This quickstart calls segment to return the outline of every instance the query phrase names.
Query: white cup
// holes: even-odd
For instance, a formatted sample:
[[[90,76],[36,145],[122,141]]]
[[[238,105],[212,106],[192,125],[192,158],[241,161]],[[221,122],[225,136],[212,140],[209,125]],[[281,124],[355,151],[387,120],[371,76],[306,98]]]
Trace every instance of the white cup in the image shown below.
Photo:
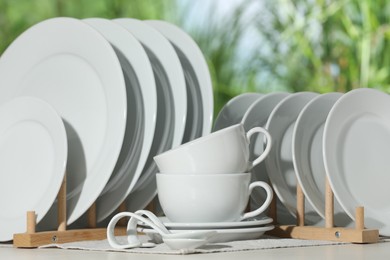
[[[271,136],[266,129],[259,127],[255,127],[251,129],[246,133],[242,124],[237,124],[212,133],[208,135],[184,144],[174,149],[165,152],[154,157],[160,173],[180,174],[184,173],[189,174],[193,173],[197,174],[201,173],[206,174],[228,173],[235,172],[240,173],[249,171],[256,165],[263,161],[268,154],[271,148],[272,142]],[[249,162],[249,145],[251,136],[256,133],[260,133],[264,134],[267,144],[262,154],[253,161]]]
[[[167,218],[172,222],[193,223],[225,222],[232,221],[239,221],[256,216],[264,212],[270,204],[273,197],[273,193],[271,187],[266,183],[261,181],[250,183],[251,177],[251,173],[203,174],[167,174],[157,173],[156,178],[157,182],[158,198],[162,208]],[[264,203],[258,209],[248,212],[244,212],[247,206],[251,192],[256,187],[260,187],[264,189],[267,195]]]

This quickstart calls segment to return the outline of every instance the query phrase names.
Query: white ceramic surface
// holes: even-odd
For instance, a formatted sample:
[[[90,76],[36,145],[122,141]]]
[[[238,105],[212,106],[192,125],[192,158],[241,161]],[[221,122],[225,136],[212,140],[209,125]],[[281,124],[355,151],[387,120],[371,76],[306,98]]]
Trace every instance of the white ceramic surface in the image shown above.
[[[157,173],[156,178],[157,182],[158,198],[162,208],[167,218],[173,222],[201,223],[238,221],[257,216],[263,212],[269,206],[273,196],[272,190],[268,184],[264,182],[256,182],[250,183],[251,178],[250,173],[204,174],[169,174]],[[248,202],[252,190],[259,187],[267,191],[267,198],[263,205],[249,212],[244,212]]]
[[[143,170],[134,190],[139,189],[146,180],[149,180],[149,176],[154,175],[157,171],[157,167],[153,159],[155,155],[177,146],[180,145],[184,135],[187,112],[187,97],[186,88],[183,70],[180,64],[180,61],[174,49],[167,39],[162,34],[152,27],[136,19],[124,18],[112,20],[119,24],[135,36],[141,42],[147,53],[155,74],[157,93],[157,116],[156,129],[151,149]],[[131,199],[132,195],[129,195],[127,201]],[[152,185],[154,183],[150,182],[148,184]]]
[[[162,20],[146,20],[145,23],[152,26],[162,33],[173,45],[180,59],[184,72],[189,93],[192,100],[193,123],[187,124],[183,142],[191,141],[195,138],[209,134],[211,130],[214,110],[213,94],[213,90],[209,68],[202,52],[196,42],[192,39],[190,35],[175,25]]]
[[[182,145],[176,148],[155,156],[154,159],[161,173],[182,174],[200,173],[205,174],[213,173],[246,172],[264,160],[268,154],[272,146],[272,140],[270,134],[264,128],[258,127],[253,128],[245,132],[242,124],[238,124],[220,130]],[[256,133],[263,133],[267,141],[267,145],[263,153],[253,161],[249,161],[249,147],[251,136]]]
[[[316,97],[309,102],[302,110],[297,119],[294,127],[292,140],[293,160],[294,167],[297,179],[301,186],[307,200],[321,217],[325,219],[325,192],[326,174],[323,159],[323,144],[322,144],[324,125],[329,112],[335,103],[342,95],[342,93],[327,93]],[[341,207],[336,199],[334,202],[334,224],[337,226],[348,226],[352,221]]]
[[[156,123],[157,107],[157,96],[155,80],[151,64],[145,51],[137,39],[123,27],[109,20],[98,18],[90,18],[82,20],[101,33],[111,44],[114,48],[121,64],[125,78],[127,93],[128,113],[126,131],[123,145],[116,166],[110,179],[102,193],[97,200],[97,220],[101,221],[114,211],[133,189],[137,182],[148,158],[154,135]]]
[[[15,97],[24,95],[38,97],[53,106],[63,119],[67,133],[69,153],[67,168],[67,202],[68,211],[67,221],[69,225],[86,212],[102,191],[111,175],[119,155],[125,133],[127,110],[125,81],[119,61],[112,47],[102,35],[88,25],[79,20],[71,18],[53,18],[36,24],[21,34],[7,49],[0,58],[0,105]],[[42,223],[46,221],[56,224],[55,205]]]
[[[261,237],[267,231],[274,229],[274,225],[267,225],[269,226],[259,227],[240,228],[218,229],[209,229],[204,231],[216,231],[218,234],[212,237],[209,242],[212,243],[220,243],[232,241],[257,239]],[[139,232],[143,232],[149,236],[154,242],[159,243],[163,242],[160,235],[152,229],[148,228],[141,227],[137,229]],[[186,230],[171,230],[172,233],[176,233],[187,232],[191,231],[191,229]]]
[[[390,216],[389,205],[390,190],[388,186],[389,182],[390,162],[388,156],[390,152],[390,107],[390,95],[374,89],[363,88],[353,90],[343,95],[334,105],[329,114],[325,124],[323,142],[325,169],[335,196],[343,208],[351,218],[355,219],[355,206],[365,206],[365,227],[379,229],[379,233],[386,236],[390,235]]]
[[[30,97],[21,97],[10,100],[0,107],[0,197],[0,241],[12,240],[15,233],[24,233],[26,229],[26,212],[33,210],[36,214],[36,220],[38,224],[52,205],[55,199],[64,178],[68,152],[66,131],[61,118],[51,106],[42,100]]]
[[[166,228],[171,229],[189,229],[193,230],[202,229],[215,229],[236,228],[257,227],[272,223],[274,221],[268,217],[261,217],[263,218],[256,217],[251,219],[247,219],[242,221],[224,222],[197,223],[188,223],[172,222],[166,217],[159,217],[160,220]],[[141,222],[139,226],[144,226]]]
[[[274,108],[267,121],[266,127],[271,134],[274,141],[270,154],[265,160],[267,172],[274,189],[280,200],[286,207],[290,214],[295,217],[296,213],[296,189],[297,181],[292,159],[292,135],[296,119],[304,106],[311,100],[319,95],[311,92],[299,92],[290,95],[285,98]],[[308,224],[314,224],[321,220],[321,218],[311,206],[310,204],[306,204],[305,217]]]
[[[232,125],[240,123],[247,112],[248,108],[259,99],[263,96],[263,94],[257,93],[245,93],[238,95],[228,101],[222,108],[219,112],[215,120],[213,131],[217,131]]]

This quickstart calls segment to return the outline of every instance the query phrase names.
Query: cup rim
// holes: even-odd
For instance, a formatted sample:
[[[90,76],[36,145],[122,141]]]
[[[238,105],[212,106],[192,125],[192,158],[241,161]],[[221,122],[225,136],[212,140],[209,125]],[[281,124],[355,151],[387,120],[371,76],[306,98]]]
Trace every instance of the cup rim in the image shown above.
[[[164,157],[179,150],[183,149],[194,144],[202,142],[214,137],[222,134],[222,133],[230,131],[231,129],[240,128],[244,129],[242,122],[237,124],[233,125],[219,130],[215,132],[212,132],[207,135],[199,137],[193,140],[186,143],[182,144],[177,147],[161,153],[153,157],[154,159]]]

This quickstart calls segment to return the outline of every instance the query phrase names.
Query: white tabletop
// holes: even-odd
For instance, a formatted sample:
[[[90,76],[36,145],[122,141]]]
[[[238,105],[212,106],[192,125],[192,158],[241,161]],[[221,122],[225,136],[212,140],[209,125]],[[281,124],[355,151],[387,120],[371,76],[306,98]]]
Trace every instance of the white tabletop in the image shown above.
[[[306,247],[284,248],[223,253],[198,254],[186,255],[167,255],[145,254],[140,254],[117,252],[105,252],[74,250],[66,250],[53,248],[49,249],[24,249],[8,247],[0,247],[0,253],[1,259],[31,259],[50,260],[54,259],[58,260],[67,259],[100,260],[104,259],[115,260],[135,259],[139,260],[158,259],[162,260],[167,259],[200,259],[204,260],[211,259],[219,259],[230,260],[243,259],[247,260],[254,259],[258,260],[261,259],[317,259],[315,260],[326,259],[389,259],[390,255],[390,243],[378,243],[376,244],[367,244],[363,245],[357,244],[337,245]]]

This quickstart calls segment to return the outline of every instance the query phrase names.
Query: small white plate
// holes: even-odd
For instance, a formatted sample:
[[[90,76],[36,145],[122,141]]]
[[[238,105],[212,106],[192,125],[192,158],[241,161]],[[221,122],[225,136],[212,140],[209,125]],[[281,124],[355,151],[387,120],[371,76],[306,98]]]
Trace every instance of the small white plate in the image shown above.
[[[78,19],[61,17],[43,21],[33,26],[21,34],[7,49],[0,58],[0,104],[18,96],[32,96],[40,98],[52,105],[62,118],[67,132],[69,153],[67,168],[67,202],[68,214],[67,223],[71,224],[89,209],[101,193],[110,177],[118,158],[121,149],[125,131],[127,114],[126,89],[122,68],[113,48],[103,36],[88,25]],[[47,215],[49,221],[57,219],[54,206]]]
[[[157,97],[155,80],[151,64],[145,51],[141,44],[135,37],[124,28],[113,21],[99,18],[90,18],[83,21],[90,25],[101,33],[110,43],[115,49],[124,73],[127,91],[127,102],[128,106],[126,132],[120,155],[111,177],[102,193],[98,198],[96,202],[97,208],[97,221],[99,222],[111,214],[130,193],[135,186],[140,176],[148,157],[154,136],[156,123],[157,107]]]
[[[296,119],[304,106],[318,94],[310,92],[300,92],[289,95],[285,98],[274,108],[267,121],[266,128],[272,136],[273,144],[270,152],[265,161],[268,176],[277,195],[280,200],[286,207],[292,216],[296,217],[296,193],[297,179],[293,165],[292,156],[292,134]],[[312,210],[310,203],[306,205],[305,218],[309,224],[314,224],[322,220],[313,208]]]
[[[215,120],[213,131],[216,131],[241,122],[248,108],[257,100],[263,96],[262,94],[258,93],[245,93],[238,95],[228,101],[222,108],[219,112]]]
[[[173,222],[169,221],[166,217],[159,217],[159,218],[168,229],[173,229],[177,230],[182,229],[221,229],[238,228],[255,227],[264,226],[264,225],[272,223],[273,221],[272,219],[268,217],[248,219],[244,221],[230,222],[225,222],[203,223],[181,223]]]
[[[259,227],[236,228],[220,229],[204,229],[204,231],[215,231],[218,233],[210,239],[209,243],[220,243],[232,241],[246,240],[257,239],[261,237],[267,231],[274,229],[274,225],[267,225],[269,226]],[[154,229],[139,227],[136,231],[142,232],[149,236],[154,242],[159,243],[163,242],[160,235]],[[170,231],[173,233],[188,232],[195,230],[193,229],[171,229]]]
[[[325,169],[335,196],[343,208],[351,218],[355,220],[355,207],[364,205],[365,215],[365,227],[379,229],[379,233],[386,236],[390,236],[390,191],[389,187],[390,177],[390,162],[389,158],[390,150],[390,95],[374,89],[363,88],[353,90],[343,95],[334,105],[329,114],[325,125],[323,143]]]
[[[145,23],[155,28],[165,36],[172,44],[180,59],[185,76],[187,85],[189,99],[192,99],[192,111],[193,121],[188,123],[186,126],[186,131],[183,140],[185,142],[192,140],[195,138],[209,134],[211,130],[214,110],[213,99],[213,91],[211,78],[208,66],[202,52],[196,42],[185,31],[173,24],[159,20],[146,20]]]
[[[36,214],[36,220],[38,224],[51,207],[56,198],[64,177],[67,159],[67,138],[65,128],[61,118],[51,106],[42,100],[30,97],[19,97],[3,104],[0,108],[0,198],[0,241],[12,240],[14,233],[26,233],[26,212],[34,210]]]
[[[301,186],[306,198],[319,215],[325,219],[325,192],[326,174],[323,159],[323,145],[322,145],[324,125],[329,112],[335,103],[342,95],[342,93],[328,93],[318,96],[313,99],[303,108],[296,121],[293,133],[292,145],[293,153],[293,162],[298,181]],[[341,207],[336,199],[334,202],[334,221],[336,226],[348,226],[352,221]]]

